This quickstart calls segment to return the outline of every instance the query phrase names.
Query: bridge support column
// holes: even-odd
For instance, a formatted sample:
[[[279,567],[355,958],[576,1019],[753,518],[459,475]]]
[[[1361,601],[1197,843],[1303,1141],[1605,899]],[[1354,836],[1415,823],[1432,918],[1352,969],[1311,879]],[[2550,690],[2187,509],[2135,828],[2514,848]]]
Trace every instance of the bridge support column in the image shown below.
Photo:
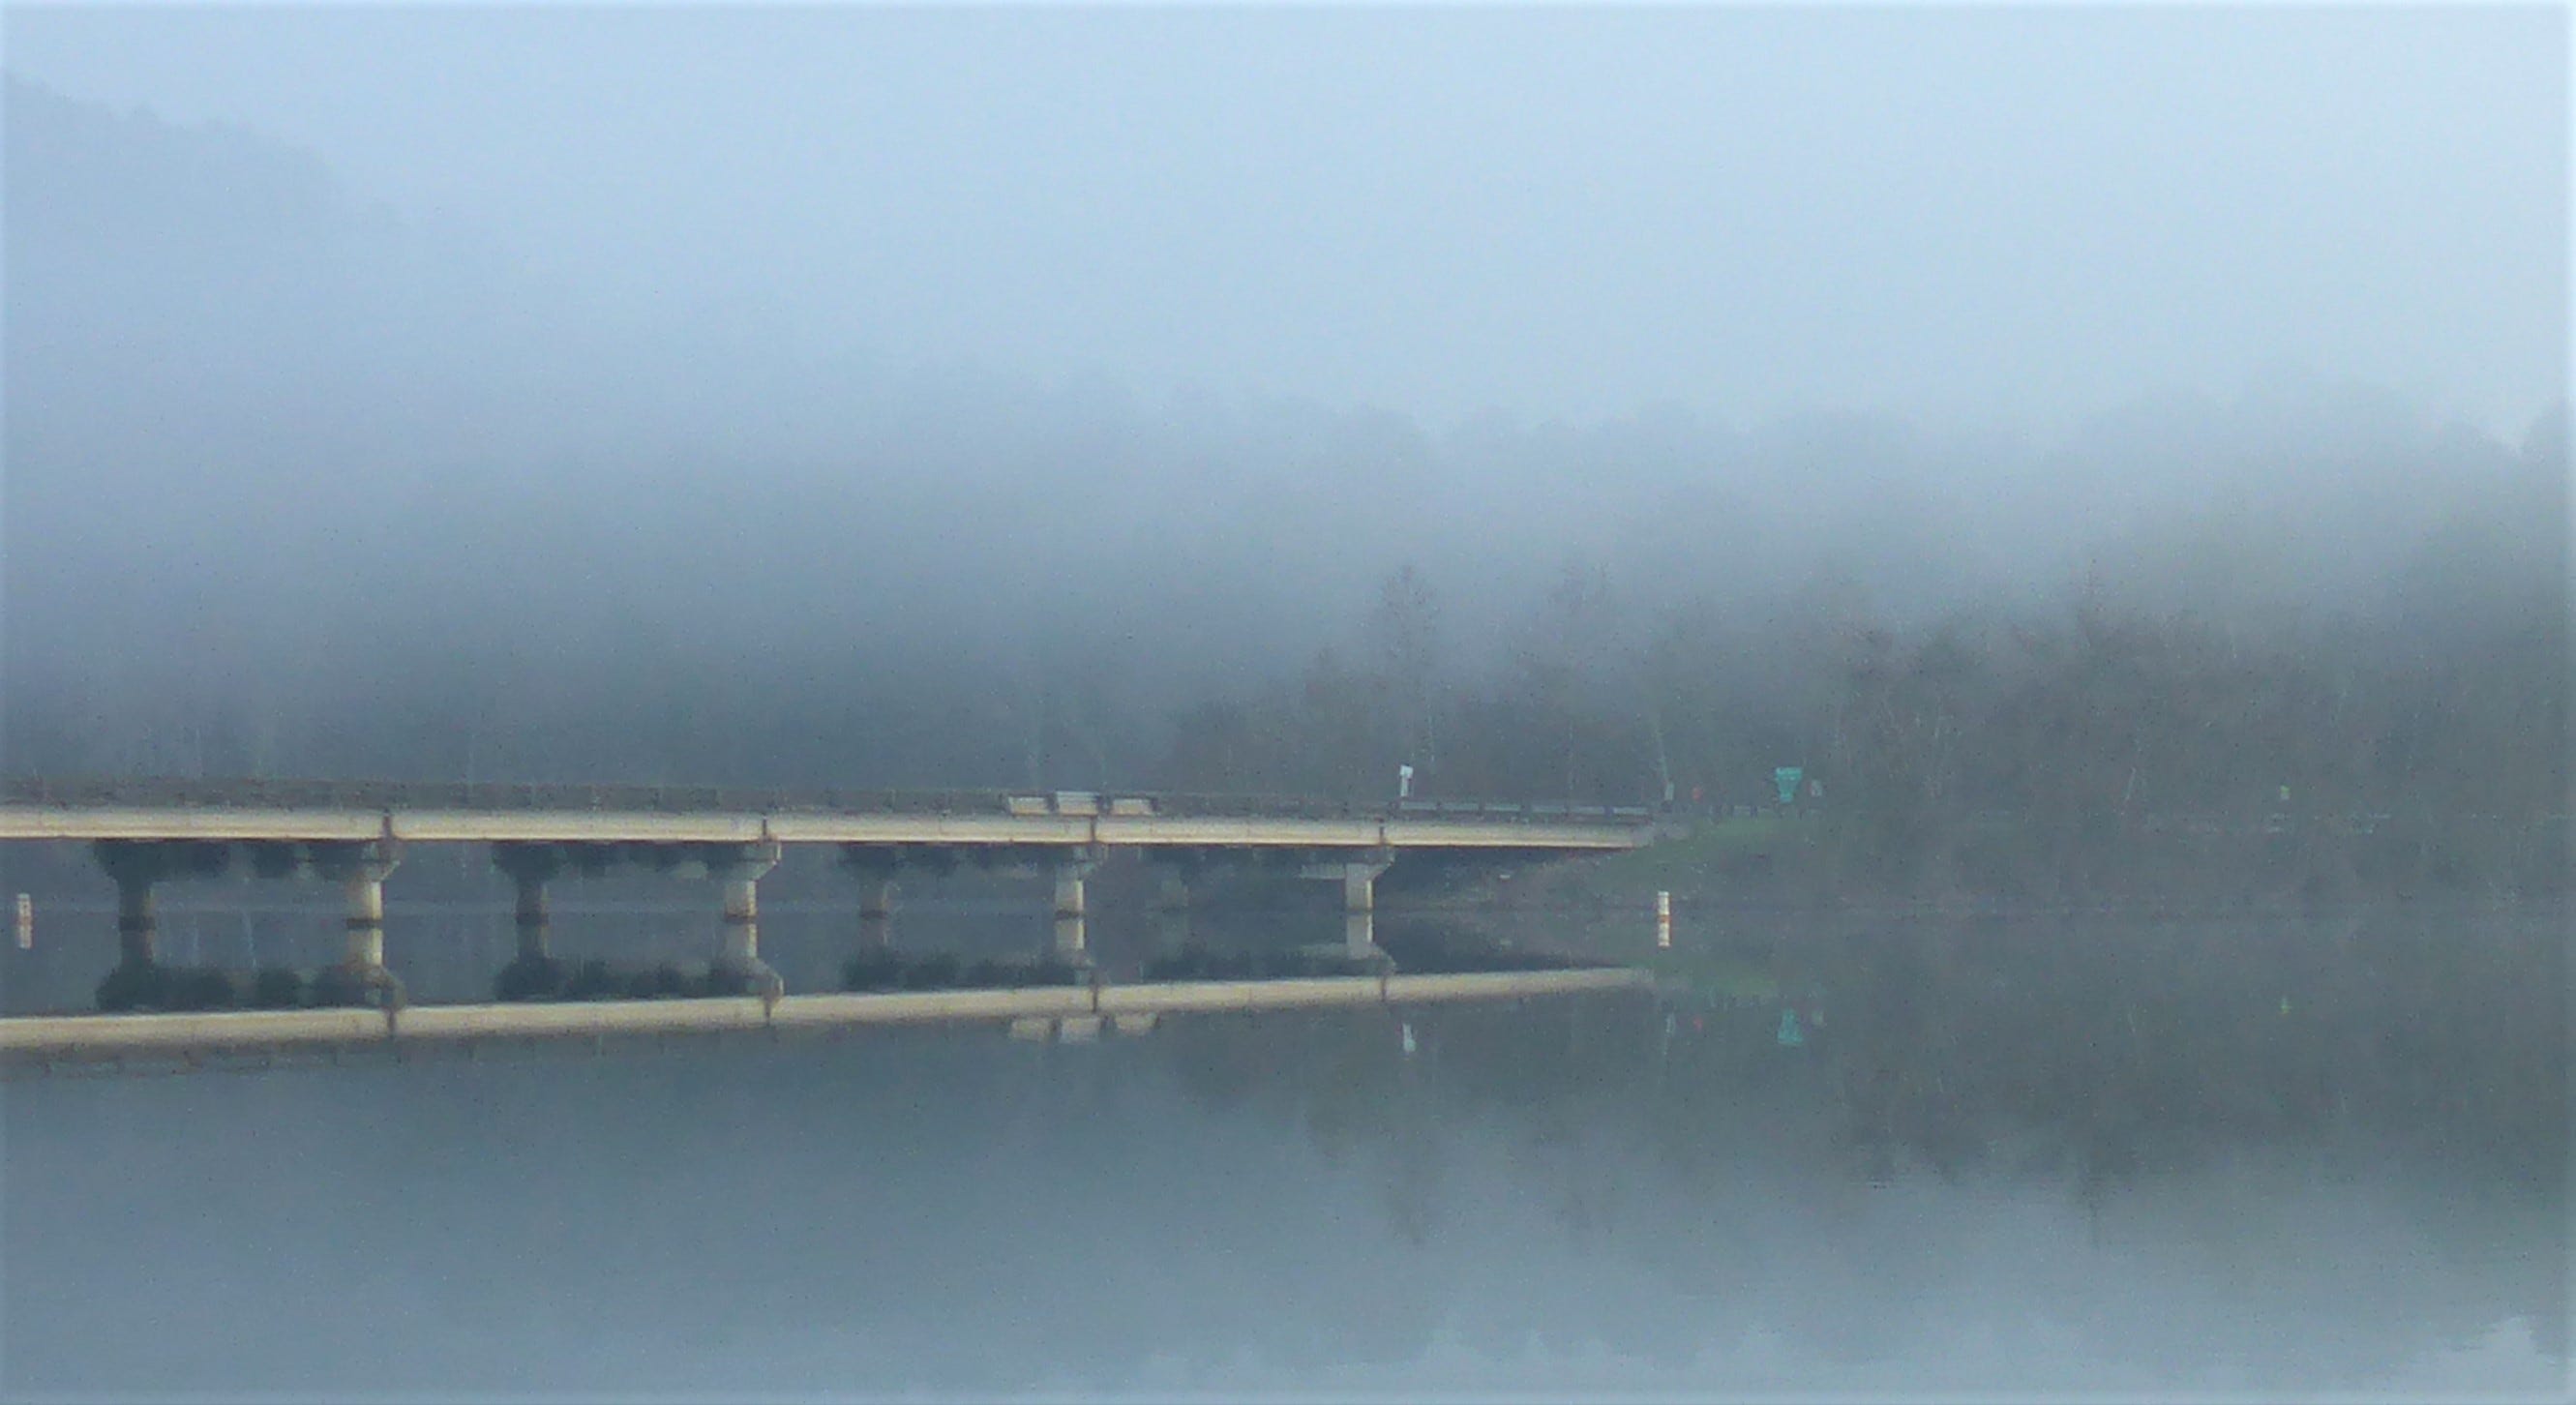
[[[321,876],[340,880],[345,893],[345,947],[338,973],[354,990],[393,1009],[404,1003],[404,988],[385,963],[383,881],[400,865],[399,849],[391,839],[332,847],[314,854],[314,867]]]
[[[1360,851],[1356,856],[1312,863],[1301,869],[1305,877],[1340,880],[1343,890],[1345,950],[1350,957],[1364,960],[1381,958],[1384,954],[1374,941],[1374,881],[1390,867],[1395,856],[1391,848]]]
[[[709,870],[723,885],[723,934],[715,967],[746,979],[756,992],[771,1000],[783,993],[783,981],[758,955],[757,881],[777,865],[780,854],[778,843],[773,841],[747,846],[731,859],[709,861]]]

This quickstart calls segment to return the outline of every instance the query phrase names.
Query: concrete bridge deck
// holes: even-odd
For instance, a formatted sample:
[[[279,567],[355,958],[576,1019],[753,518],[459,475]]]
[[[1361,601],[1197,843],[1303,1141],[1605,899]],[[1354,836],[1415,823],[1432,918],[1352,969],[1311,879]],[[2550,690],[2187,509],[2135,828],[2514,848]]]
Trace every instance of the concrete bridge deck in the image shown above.
[[[1642,844],[1653,816],[1637,807],[1418,801],[1377,809],[1334,802],[1270,797],[1068,792],[757,791],[692,787],[428,784],[273,781],[15,780],[0,784],[0,840],[436,843],[789,844],[1188,848],[1621,850]]]

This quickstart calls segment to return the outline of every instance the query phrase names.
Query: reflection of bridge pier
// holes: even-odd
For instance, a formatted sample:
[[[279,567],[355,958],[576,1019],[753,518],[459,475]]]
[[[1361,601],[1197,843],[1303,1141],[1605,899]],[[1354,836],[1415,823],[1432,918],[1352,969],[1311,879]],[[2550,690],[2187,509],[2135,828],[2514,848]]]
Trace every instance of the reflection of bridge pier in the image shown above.
[[[550,954],[550,914],[544,880],[519,879],[516,884],[514,910],[515,949],[519,956],[543,958]]]
[[[102,839],[93,843],[93,858],[118,888],[117,925],[120,965],[146,968],[157,963],[159,923],[156,885],[169,879],[219,877],[231,864],[230,846],[219,843],[153,839]]]
[[[115,879],[118,890],[117,926],[121,964],[148,965],[157,961],[158,916],[152,876],[116,872]]]
[[[1087,913],[1086,880],[1097,867],[1101,856],[1096,847],[1078,846],[1055,859],[1053,869],[1053,932],[1052,953],[1055,959],[1079,966],[1091,965],[1087,941]]]
[[[518,960],[544,960],[550,956],[550,911],[547,899],[547,883],[561,872],[566,858],[561,845],[504,842],[493,845],[492,863],[513,881],[515,890],[514,919]]]
[[[118,969],[141,972],[160,965],[157,884],[172,879],[213,879],[231,871],[237,858],[244,858],[254,876],[289,879],[302,873],[341,885],[345,903],[343,958],[329,973],[342,995],[395,1005],[403,999],[403,987],[385,960],[383,882],[400,864],[401,843],[389,835],[369,839],[177,838],[102,838],[93,842],[94,857],[117,887]]]
[[[952,850],[935,846],[855,843],[838,846],[838,863],[860,883],[859,948],[862,952],[883,953],[894,947],[893,921],[899,892],[898,872],[946,873],[955,869],[956,857]]]
[[[1190,933],[1190,898],[1189,879],[1184,872],[1166,870],[1158,875],[1151,913],[1154,946],[1157,954],[1168,955],[1179,952],[1188,945]]]
[[[1354,960],[1370,960],[1384,957],[1374,938],[1374,882],[1394,863],[1394,850],[1381,847],[1355,854],[1307,864],[1300,869],[1303,877],[1340,881],[1343,892],[1345,953]]]
[[[881,877],[867,883],[860,913],[861,945],[866,951],[889,951],[893,945],[893,918],[897,893],[897,882],[890,877]]]

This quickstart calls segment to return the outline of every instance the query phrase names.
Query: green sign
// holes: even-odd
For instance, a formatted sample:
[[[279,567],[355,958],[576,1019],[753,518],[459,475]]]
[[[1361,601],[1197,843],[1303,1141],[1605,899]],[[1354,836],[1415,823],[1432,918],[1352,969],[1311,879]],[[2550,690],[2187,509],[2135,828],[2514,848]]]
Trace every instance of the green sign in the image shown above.
[[[1803,1030],[1793,1008],[1784,1006],[1781,1012],[1781,1018],[1776,1037],[1777,1044],[1784,1047],[1802,1047],[1805,1042]]]
[[[1781,767],[1775,769],[1773,776],[1780,804],[1787,805],[1794,801],[1798,787],[1803,776],[1803,767]]]

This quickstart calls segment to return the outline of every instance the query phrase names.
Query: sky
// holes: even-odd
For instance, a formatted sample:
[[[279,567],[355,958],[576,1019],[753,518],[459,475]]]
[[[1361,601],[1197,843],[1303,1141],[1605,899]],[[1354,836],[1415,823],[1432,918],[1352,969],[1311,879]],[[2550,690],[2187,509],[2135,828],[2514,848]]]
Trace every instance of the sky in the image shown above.
[[[1586,422],[1671,404],[1738,421],[1847,409],[2046,434],[2140,396],[2234,394],[2276,375],[2361,379],[2512,437],[2567,389],[2568,20],[2559,8],[2398,7],[1052,8],[330,6],[163,8],[10,5],[0,37],[9,69],[83,101],[244,128],[315,152],[354,194],[599,301],[732,319],[777,345],[898,365],[973,366],[1147,398],[1212,391],[1384,409],[1440,427],[1483,415]]]

